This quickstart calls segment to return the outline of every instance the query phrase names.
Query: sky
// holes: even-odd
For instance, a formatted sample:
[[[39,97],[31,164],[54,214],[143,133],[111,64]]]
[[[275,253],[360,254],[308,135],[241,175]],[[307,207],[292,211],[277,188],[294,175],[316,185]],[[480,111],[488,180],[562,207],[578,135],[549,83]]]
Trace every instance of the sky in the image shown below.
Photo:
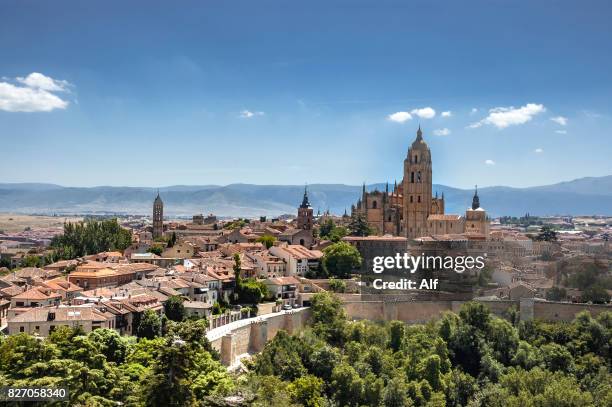
[[[463,188],[498,185],[523,187],[612,174],[612,3],[608,1],[307,1],[260,1],[106,2],[0,0],[0,182],[47,182],[70,186],[153,186],[245,183],[274,184],[391,182],[402,177],[404,157],[419,125],[432,151],[434,183]]]

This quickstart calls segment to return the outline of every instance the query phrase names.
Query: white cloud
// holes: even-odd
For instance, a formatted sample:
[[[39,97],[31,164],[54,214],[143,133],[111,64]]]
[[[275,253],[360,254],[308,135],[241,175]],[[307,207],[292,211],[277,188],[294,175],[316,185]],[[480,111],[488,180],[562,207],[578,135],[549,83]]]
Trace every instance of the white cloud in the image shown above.
[[[489,115],[485,118],[468,126],[470,128],[477,128],[483,125],[492,125],[500,129],[502,129],[510,126],[523,124],[529,121],[536,115],[546,111],[546,108],[541,104],[530,103],[518,108],[512,107],[497,107],[489,110]]]
[[[387,119],[394,122],[401,123],[402,123],[408,120],[411,120],[412,118],[411,114],[407,112],[395,112],[395,113],[388,115]]]
[[[544,150],[541,148],[537,148],[533,151],[536,153],[543,153]]]
[[[32,73],[25,77],[17,77],[15,81],[25,86],[21,86],[8,82],[0,82],[0,110],[11,112],[46,112],[58,109],[64,109],[68,106],[69,102],[55,95],[54,92],[68,92],[70,84],[66,81],[60,80],[56,80],[39,73]]]
[[[557,117],[550,118],[550,120],[562,126],[566,126],[568,122],[568,119],[565,117],[561,116],[557,116]]]
[[[478,109],[476,108],[472,108],[470,114],[474,114],[478,112]]]
[[[240,118],[251,118],[257,116],[263,116],[265,113],[261,111],[259,111],[253,112],[248,110],[244,110],[240,112]]]
[[[555,133],[562,134],[567,134],[567,131],[565,130],[556,130]]]
[[[430,107],[426,107],[418,109],[413,109],[410,113],[424,119],[430,119],[434,117],[436,113],[434,109]]]
[[[450,117],[452,116],[452,112],[450,111],[443,111],[441,114],[442,117]]]
[[[30,88],[35,89],[39,89],[47,91],[55,92],[59,92],[66,91],[69,85],[68,81],[60,80],[56,80],[50,77],[48,77],[40,73],[34,72],[25,77],[17,77],[16,80],[21,83]]]
[[[450,129],[446,128],[441,128],[443,129],[437,129],[433,131],[433,134],[437,136],[446,136],[451,134],[451,133]]]
[[[495,161],[491,160],[492,159],[488,159],[483,162],[487,165],[491,165],[489,166],[495,165]]]

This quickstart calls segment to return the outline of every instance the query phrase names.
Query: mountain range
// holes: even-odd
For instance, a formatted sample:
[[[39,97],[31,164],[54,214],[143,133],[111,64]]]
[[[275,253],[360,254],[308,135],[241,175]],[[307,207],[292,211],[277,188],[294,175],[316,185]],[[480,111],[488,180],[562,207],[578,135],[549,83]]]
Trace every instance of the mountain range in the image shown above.
[[[54,184],[36,183],[0,183],[0,212],[51,214],[150,214],[153,200],[157,193],[157,188],[100,186],[96,187],[66,187]],[[209,185],[192,186],[180,185],[158,188],[164,203],[164,213],[170,216],[188,216],[198,213],[213,213],[218,216],[237,217],[275,216],[282,214],[295,214],[297,206],[301,203],[305,186],[293,185],[270,185],[232,184],[227,186]],[[600,177],[588,177],[550,185],[522,188],[499,186],[479,188],[480,204],[492,216],[508,215],[521,216],[528,212],[533,215],[612,215],[612,175]],[[316,212],[329,209],[332,213],[341,214],[346,210],[350,213],[350,208],[361,196],[362,186],[338,184],[311,184],[308,188],[310,202]],[[447,213],[463,214],[471,202],[474,191],[433,184],[433,191],[445,196]],[[368,190],[384,190],[385,184],[367,185]]]

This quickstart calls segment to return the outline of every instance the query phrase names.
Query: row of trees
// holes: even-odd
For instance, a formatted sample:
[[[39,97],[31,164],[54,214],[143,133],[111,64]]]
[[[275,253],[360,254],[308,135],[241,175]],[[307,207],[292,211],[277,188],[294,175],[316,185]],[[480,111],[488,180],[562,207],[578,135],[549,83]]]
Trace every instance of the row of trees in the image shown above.
[[[50,246],[54,251],[55,260],[62,259],[70,259],[100,252],[117,250],[122,251],[131,245],[132,241],[132,235],[130,231],[120,226],[116,219],[111,219],[107,220],[87,220],[75,223],[69,222],[65,224],[63,234],[57,236],[53,238]]]
[[[25,334],[0,337],[0,386],[23,387],[68,387],[70,399],[67,405],[92,406],[110,406],[122,404],[128,406],[180,406],[211,405],[204,400],[210,397],[229,394],[235,389],[235,382],[219,362],[217,353],[210,347],[205,335],[206,326],[205,321],[187,321],[179,323],[168,321],[164,335],[152,339],[121,336],[113,330],[99,329],[87,334],[78,328],[60,327],[44,340]],[[66,405],[60,401],[54,405]]]

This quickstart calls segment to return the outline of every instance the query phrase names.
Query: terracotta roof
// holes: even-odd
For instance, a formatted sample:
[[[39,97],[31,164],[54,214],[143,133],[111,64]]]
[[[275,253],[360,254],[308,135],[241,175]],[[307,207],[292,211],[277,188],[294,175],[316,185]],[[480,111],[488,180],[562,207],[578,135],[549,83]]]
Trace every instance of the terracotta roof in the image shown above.
[[[82,287],[80,287],[75,284],[71,283],[61,276],[60,278],[49,280],[43,283],[46,286],[52,289],[57,290],[61,290],[69,292],[80,291]]]
[[[61,298],[61,294],[53,292],[50,288],[42,287],[36,287],[19,294],[11,298],[18,300],[45,300],[57,298]]]
[[[75,277],[92,278],[99,278],[113,276],[120,274],[117,271],[110,268],[103,268],[101,269],[96,269],[86,270],[74,271],[68,274],[71,278]]]
[[[320,259],[323,255],[322,251],[308,249],[303,246],[299,245],[289,245],[278,249],[283,250],[290,254],[292,257],[300,259]]]
[[[295,285],[299,284],[299,280],[298,280],[294,277],[278,277],[274,278],[269,278],[265,280],[266,285],[267,284],[269,283],[275,285]]]
[[[21,287],[17,286],[11,286],[0,289],[0,292],[5,296],[10,298],[23,292],[25,290]]]

